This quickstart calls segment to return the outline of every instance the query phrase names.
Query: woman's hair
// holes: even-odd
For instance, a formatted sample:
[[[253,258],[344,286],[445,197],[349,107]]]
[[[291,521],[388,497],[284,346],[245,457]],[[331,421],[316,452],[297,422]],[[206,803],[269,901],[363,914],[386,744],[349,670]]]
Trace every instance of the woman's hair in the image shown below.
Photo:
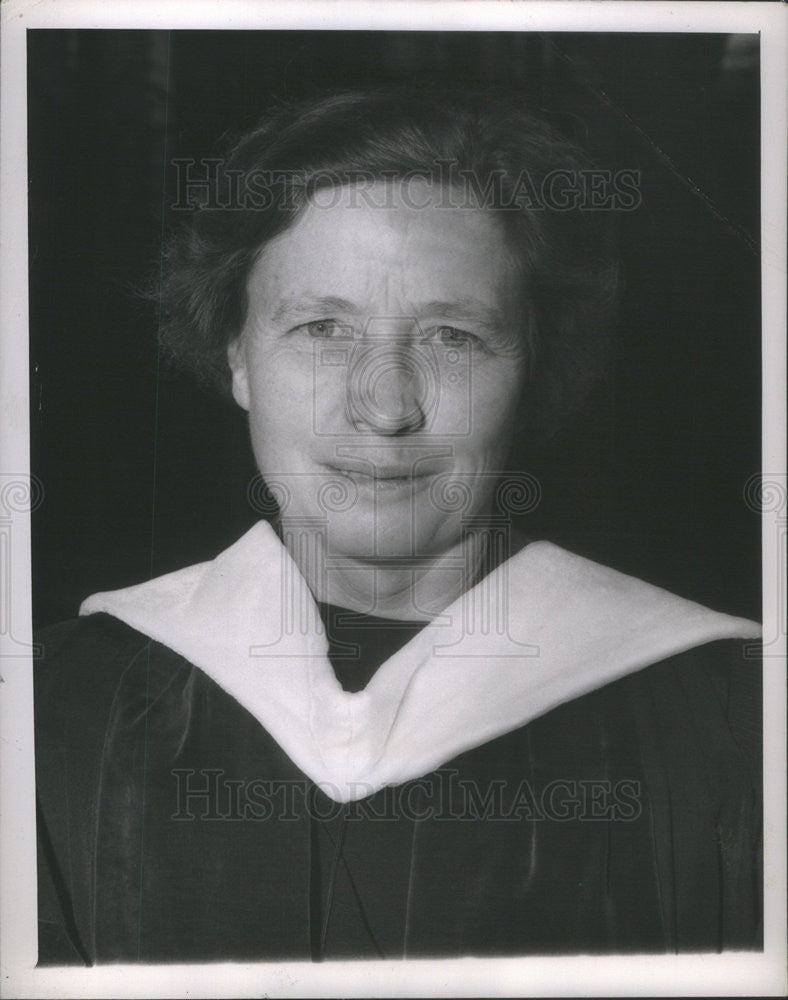
[[[584,183],[591,165],[584,151],[541,117],[523,106],[519,97],[492,92],[406,88],[334,94],[276,106],[215,165],[211,189],[201,186],[201,203],[166,248],[163,275],[159,290],[162,320],[160,342],[166,357],[226,394],[231,382],[225,349],[240,333],[246,319],[248,275],[263,245],[293,225],[310,198],[323,188],[348,184],[370,187],[375,180],[404,180],[413,175],[436,182],[450,195],[444,203],[486,208],[498,216],[522,266],[524,299],[533,364],[523,402],[526,432],[531,440],[548,438],[581,403],[605,366],[618,282],[618,266],[608,212],[589,202]]]

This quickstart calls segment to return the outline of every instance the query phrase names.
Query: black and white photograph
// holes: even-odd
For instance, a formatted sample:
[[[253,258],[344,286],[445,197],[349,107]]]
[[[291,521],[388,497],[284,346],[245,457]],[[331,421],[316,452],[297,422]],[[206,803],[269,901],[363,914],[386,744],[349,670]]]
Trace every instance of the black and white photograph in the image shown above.
[[[30,781],[17,781],[29,837],[30,976],[22,996],[137,994],[143,977],[195,965],[207,971],[188,995],[222,995],[228,969],[255,967],[242,996],[314,991],[378,995],[474,993],[529,995],[528,960],[587,961],[600,971],[637,957],[651,969],[697,957],[763,970],[765,996],[786,941],[768,900],[785,876],[774,815],[785,791],[764,738],[764,704],[778,712],[785,631],[771,595],[784,574],[786,479],[770,449],[785,413],[772,379],[767,269],[785,253],[764,221],[765,36],[757,16],[748,29],[538,24],[441,18],[428,22],[304,19],[289,22],[29,24],[15,55],[24,70],[26,384],[14,410],[27,429],[28,472],[2,461],[5,552],[27,566],[5,613],[3,680],[23,685]],[[436,961],[451,980],[419,980]],[[267,969],[292,970],[292,979],[265,980]],[[83,983],[79,970],[117,978]]]

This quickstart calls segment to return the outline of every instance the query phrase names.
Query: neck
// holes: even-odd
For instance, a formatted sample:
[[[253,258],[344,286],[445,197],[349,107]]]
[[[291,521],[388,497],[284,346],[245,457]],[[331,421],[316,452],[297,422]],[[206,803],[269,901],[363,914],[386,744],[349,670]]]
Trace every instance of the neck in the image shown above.
[[[384,618],[418,621],[431,620],[523,545],[525,540],[516,534],[510,538],[483,528],[468,532],[452,546],[423,558],[405,557],[371,561],[360,557],[326,552],[323,535],[316,529],[312,538],[302,525],[295,532],[284,522],[277,525],[280,537],[316,600]]]

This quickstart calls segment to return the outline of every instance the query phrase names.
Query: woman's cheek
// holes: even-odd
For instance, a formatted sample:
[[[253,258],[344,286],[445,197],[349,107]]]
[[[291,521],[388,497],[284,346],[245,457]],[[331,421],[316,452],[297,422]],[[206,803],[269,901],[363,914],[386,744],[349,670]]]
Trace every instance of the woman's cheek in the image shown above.
[[[291,405],[293,401],[292,393],[297,390],[300,394],[311,386],[314,367],[312,355],[305,349],[285,344],[265,344],[250,352],[250,383],[253,392],[266,397],[273,395],[274,397],[289,396]]]
[[[517,406],[524,379],[517,361],[496,360],[477,364],[471,374],[470,389],[470,401],[474,423],[511,433],[512,429],[510,423]]]

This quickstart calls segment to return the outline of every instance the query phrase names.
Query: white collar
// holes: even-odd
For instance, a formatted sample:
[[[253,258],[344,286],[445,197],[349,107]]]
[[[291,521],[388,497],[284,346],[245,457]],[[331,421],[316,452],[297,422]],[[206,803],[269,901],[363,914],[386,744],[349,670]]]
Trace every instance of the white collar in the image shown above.
[[[201,669],[254,716],[276,740],[292,761],[335,801],[351,801],[430,772],[461,753],[492,740],[569,701],[670,656],[718,638],[759,638],[758,624],[720,614],[542,541],[529,544],[451,605],[379,668],[366,689],[353,694],[343,691],[327,658],[327,641],[315,601],[298,569],[269,524],[262,521],[216,558],[123,590],[94,594],[81,604],[80,615],[105,611],[181,655]]]

